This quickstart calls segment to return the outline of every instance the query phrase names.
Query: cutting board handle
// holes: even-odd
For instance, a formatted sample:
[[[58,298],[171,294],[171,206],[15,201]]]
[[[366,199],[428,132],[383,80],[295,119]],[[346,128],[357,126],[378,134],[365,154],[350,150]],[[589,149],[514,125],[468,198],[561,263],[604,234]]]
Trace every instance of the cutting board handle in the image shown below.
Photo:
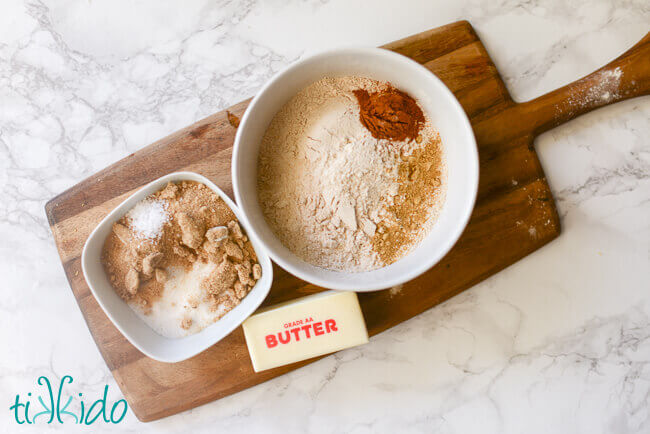
[[[583,114],[603,106],[636,97],[650,94],[650,32],[644,38],[629,50],[619,57],[593,73],[583,78],[533,100],[520,104],[519,108],[523,117],[531,122],[530,127],[534,135],[540,134]]]

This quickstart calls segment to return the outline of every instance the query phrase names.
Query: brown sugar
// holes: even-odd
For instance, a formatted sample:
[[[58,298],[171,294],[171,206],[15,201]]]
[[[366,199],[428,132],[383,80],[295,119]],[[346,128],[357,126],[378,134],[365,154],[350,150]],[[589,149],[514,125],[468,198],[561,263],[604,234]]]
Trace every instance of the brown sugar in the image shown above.
[[[128,213],[113,225],[113,229],[104,243],[102,254],[102,263],[110,281],[117,294],[130,304],[140,307],[146,315],[164,293],[166,284],[175,270],[188,273],[199,263],[213,268],[199,284],[204,293],[196,302],[188,303],[188,309],[195,309],[202,300],[218,309],[220,317],[236,306],[250,291],[261,276],[258,269],[257,256],[248,238],[242,230],[233,212],[221,198],[204,184],[190,181],[184,181],[179,183],[170,183],[163,189],[147,197],[142,203],[158,205],[157,212],[164,209],[165,219],[156,220],[162,223],[155,233],[151,232],[154,226],[145,228],[146,238],[137,229],[136,224],[146,224],[148,220],[144,219],[139,223]],[[184,329],[196,328],[196,324],[187,316],[178,325]],[[250,270],[247,274],[238,270]],[[144,214],[148,210],[139,210]]]

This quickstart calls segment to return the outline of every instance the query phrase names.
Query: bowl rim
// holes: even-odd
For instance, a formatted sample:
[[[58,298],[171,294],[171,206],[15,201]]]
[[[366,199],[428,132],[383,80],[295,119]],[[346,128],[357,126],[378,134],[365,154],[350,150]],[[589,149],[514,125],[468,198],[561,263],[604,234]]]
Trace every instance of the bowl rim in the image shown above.
[[[84,278],[93,296],[110,321],[135,348],[149,358],[162,362],[174,363],[186,360],[204,351],[226,337],[256,311],[268,295],[273,281],[273,269],[271,261],[264,244],[251,229],[247,220],[243,219],[244,213],[227,194],[205,176],[191,171],[177,171],[162,176],[143,185],[112,209],[95,227],[85,241],[81,257],[81,265]],[[104,226],[113,221],[114,215],[128,212],[125,207],[135,196],[144,195],[140,200],[148,196],[143,192],[159,182],[162,189],[164,182],[189,180],[196,181],[197,179],[222,198],[233,212],[244,228],[252,242],[260,247],[254,249],[264,273],[269,276],[268,284],[264,285],[262,281],[256,283],[247,296],[259,287],[258,292],[263,292],[259,296],[259,301],[255,303],[249,308],[250,312],[242,312],[240,318],[212,339],[205,339],[204,343],[179,354],[175,357],[167,357],[151,352],[141,344],[121,321],[116,320],[111,309],[102,300],[95,286],[95,280],[86,266],[90,241],[95,238]],[[179,338],[165,338],[173,342],[180,342],[186,338],[196,335],[197,333]],[[218,327],[220,319],[198,332],[198,334],[211,327]],[[139,318],[145,327],[151,328]],[[131,308],[124,301],[126,308]]]
[[[248,105],[237,130],[234,142],[231,164],[233,190],[237,204],[243,203],[239,182],[240,174],[237,162],[240,158],[240,144],[242,135],[249,121],[252,112],[267,91],[286,76],[301,68],[304,64],[329,58],[333,56],[356,54],[376,56],[398,63],[404,68],[409,68],[428,75],[433,87],[445,95],[451,104],[455,107],[455,111],[470,141],[469,163],[468,168],[472,178],[468,182],[470,195],[465,199],[461,215],[450,234],[445,245],[439,250],[439,254],[423,260],[408,272],[385,280],[376,284],[365,284],[342,282],[334,282],[315,276],[301,268],[295,266],[265,242],[249,219],[245,207],[240,208],[248,225],[262,243],[273,261],[296,277],[318,286],[330,289],[361,292],[367,292],[385,289],[400,285],[417,277],[436,265],[454,246],[467,226],[475,205],[478,191],[479,173],[479,162],[478,151],[474,132],[467,114],[455,96],[443,82],[431,71],[411,58],[383,48],[351,46],[347,47],[322,51],[298,60],[277,73],[265,83]]]

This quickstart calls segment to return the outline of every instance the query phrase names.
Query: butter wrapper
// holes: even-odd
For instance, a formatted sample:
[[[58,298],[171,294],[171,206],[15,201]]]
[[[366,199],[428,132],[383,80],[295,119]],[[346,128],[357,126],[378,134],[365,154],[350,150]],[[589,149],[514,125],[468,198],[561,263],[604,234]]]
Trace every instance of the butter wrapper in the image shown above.
[[[248,318],[242,325],[254,370],[257,372],[292,363],[363,344],[368,342],[368,334],[357,296],[355,292],[327,291],[270,307]]]

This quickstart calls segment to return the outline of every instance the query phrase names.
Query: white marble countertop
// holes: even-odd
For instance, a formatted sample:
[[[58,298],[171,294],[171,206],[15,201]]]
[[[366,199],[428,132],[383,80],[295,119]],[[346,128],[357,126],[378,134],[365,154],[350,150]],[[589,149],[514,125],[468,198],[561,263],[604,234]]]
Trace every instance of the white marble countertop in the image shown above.
[[[254,94],[273,73],[309,52],[349,44],[375,46],[459,19],[469,19],[481,37],[515,99],[527,101],[597,69],[636,43],[649,30],[650,10],[646,1],[441,1],[386,1],[207,1],[48,0],[20,2],[9,0],[0,15],[0,272],[4,281],[0,303],[0,426],[10,431],[19,429],[8,409],[17,394],[32,391],[39,374],[57,378],[70,373],[76,380],[71,390],[98,397],[108,383],[110,400],[122,397],[90,335],[66,281],[42,208],[47,200],[96,171],[163,136]],[[93,424],[92,431],[263,433],[341,432],[548,433],[650,432],[650,98],[646,97],[603,108],[543,135],[536,145],[559,207],[564,232],[559,239],[513,266],[438,307],[372,339],[368,345],[344,352],[249,390],[160,421],[142,425],[131,412],[119,425]],[[19,428],[22,433],[69,429],[73,426],[53,424]]]

